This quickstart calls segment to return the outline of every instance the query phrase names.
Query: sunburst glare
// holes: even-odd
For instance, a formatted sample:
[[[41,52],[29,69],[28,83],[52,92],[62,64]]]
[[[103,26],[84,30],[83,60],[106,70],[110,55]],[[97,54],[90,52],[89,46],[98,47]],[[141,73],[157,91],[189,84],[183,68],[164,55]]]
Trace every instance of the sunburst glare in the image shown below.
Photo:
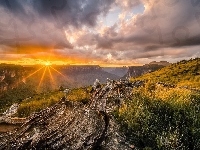
[[[51,62],[47,61],[43,64],[46,66],[50,66],[51,64]]]
[[[41,85],[43,80],[46,73],[47,68],[46,66],[43,72],[42,76],[39,83],[37,90],[39,90],[39,89]]]

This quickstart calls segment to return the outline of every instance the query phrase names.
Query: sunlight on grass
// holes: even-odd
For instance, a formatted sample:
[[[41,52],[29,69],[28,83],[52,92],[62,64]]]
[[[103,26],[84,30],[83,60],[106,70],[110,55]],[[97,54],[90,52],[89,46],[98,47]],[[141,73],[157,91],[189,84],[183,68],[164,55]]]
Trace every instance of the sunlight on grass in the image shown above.
[[[28,98],[22,101],[19,108],[18,109],[18,116],[21,117],[26,117],[30,115],[30,114],[34,112],[38,112],[43,109],[51,106],[60,100],[64,95],[64,94],[65,93],[57,91],[59,92],[54,92],[39,94],[31,98]]]
[[[180,147],[184,149],[198,149],[199,145],[200,133],[200,114],[199,110],[200,104],[200,93],[188,89],[174,88],[168,88],[157,85],[153,83],[148,83],[145,87],[141,87],[137,89],[134,89],[134,93],[131,100],[126,100],[119,110],[115,110],[114,114],[116,118],[121,125],[121,129],[125,134],[130,141],[138,147],[142,149],[179,149]]]

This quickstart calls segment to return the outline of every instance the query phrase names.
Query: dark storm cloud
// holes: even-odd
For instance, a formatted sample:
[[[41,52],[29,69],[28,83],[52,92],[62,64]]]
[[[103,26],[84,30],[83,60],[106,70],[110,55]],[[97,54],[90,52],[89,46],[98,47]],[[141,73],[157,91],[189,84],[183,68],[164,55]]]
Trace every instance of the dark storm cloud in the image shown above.
[[[51,17],[57,21],[58,25],[63,26],[67,24],[71,24],[77,27],[84,25],[87,25],[92,26],[96,25],[96,21],[99,14],[103,13],[107,13],[108,10],[113,1],[114,0],[55,0],[57,1],[49,0],[42,0],[40,1],[32,1],[32,4],[35,10],[37,10],[39,14],[40,14],[46,18]]]
[[[36,44],[42,45],[55,46],[55,48],[73,48],[66,38],[65,33],[65,29],[68,29],[70,26],[74,28],[82,28],[83,26],[94,27],[97,23],[98,16],[101,14],[106,14],[110,8],[111,4],[115,1],[111,0],[49,0],[42,0],[38,1],[32,0],[20,0],[16,1],[6,0],[2,0],[0,3],[1,18],[3,18],[0,22],[0,44],[11,46],[18,44],[25,45],[23,44],[30,45]]]
[[[53,19],[50,21],[56,21],[53,23],[56,23],[62,25],[71,24],[75,26],[81,26],[86,24],[87,25],[94,26],[96,23],[97,18],[99,14],[104,13],[106,14],[114,0],[55,0],[41,0],[37,1],[33,0],[25,0],[27,1],[21,0],[14,1],[8,0],[3,0],[0,2],[0,6],[3,7],[16,15],[20,15],[22,16],[27,15],[27,19],[30,17],[28,12],[26,10],[27,7],[32,8],[36,17],[42,17],[40,18],[41,20],[43,16],[44,18],[45,19]]]
[[[122,22],[120,26],[115,29],[111,28],[107,31],[108,33],[118,29],[117,35],[114,37],[110,36],[110,37],[106,34],[100,38],[104,39],[105,43],[101,44],[103,40],[99,39],[98,42],[99,47],[103,48],[111,46],[110,52],[116,50],[124,51],[123,59],[148,58],[162,56],[173,56],[181,57],[187,55],[189,56],[198,54],[196,50],[192,49],[193,46],[200,46],[200,19],[199,15],[200,9],[199,10],[200,3],[197,5],[193,5],[193,1],[181,1],[171,0],[167,1],[161,0],[151,0],[153,1],[142,0],[145,7],[145,10],[143,14],[139,14],[127,21]]]
[[[9,1],[11,0],[1,0],[0,2],[0,6],[5,8],[12,12],[16,13],[20,13],[23,12],[24,14],[24,10],[23,3],[25,3],[21,0]]]
[[[98,40],[97,48],[108,49],[112,49],[113,45],[111,41],[107,38],[106,37],[102,38],[99,37]]]
[[[34,45],[44,48],[44,52],[50,51],[47,47],[52,47],[56,54],[73,57],[74,55],[93,59],[101,59],[106,61],[123,60],[130,61],[134,59],[149,58],[153,59],[159,57],[169,56],[171,58],[191,56],[199,55],[198,48],[200,45],[200,2],[192,0],[185,1],[177,0],[129,0],[36,0],[0,0],[0,12],[1,16],[0,25],[0,53],[2,54],[5,50],[14,53],[19,53],[20,46],[25,45],[26,47]],[[127,17],[118,18],[117,22],[113,26],[107,27],[100,17],[105,17],[113,7],[121,8],[121,15],[125,14],[130,15],[135,7],[143,4],[145,9],[143,13],[133,14],[127,21]],[[17,50],[10,50],[16,46]],[[26,53],[26,50],[21,50],[21,52]]]

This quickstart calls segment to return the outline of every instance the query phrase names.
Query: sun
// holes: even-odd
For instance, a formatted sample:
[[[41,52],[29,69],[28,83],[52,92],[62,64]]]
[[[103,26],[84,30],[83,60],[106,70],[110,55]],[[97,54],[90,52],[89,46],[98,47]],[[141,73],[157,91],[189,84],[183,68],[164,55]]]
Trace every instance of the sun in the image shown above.
[[[43,64],[46,66],[51,66],[51,62],[47,61]]]

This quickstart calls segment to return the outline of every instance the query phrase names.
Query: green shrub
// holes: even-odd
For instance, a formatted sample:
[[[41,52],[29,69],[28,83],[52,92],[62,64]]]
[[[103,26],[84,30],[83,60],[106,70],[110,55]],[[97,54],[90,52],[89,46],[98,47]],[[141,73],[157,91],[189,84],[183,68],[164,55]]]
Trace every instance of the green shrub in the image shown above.
[[[30,115],[30,114],[34,112],[38,112],[45,108],[52,106],[54,104],[60,100],[64,95],[64,94],[65,93],[57,91],[59,92],[53,92],[40,94],[36,95],[33,97],[32,98],[23,100],[21,103],[17,113],[19,117],[26,117]]]
[[[194,58],[196,59],[192,59],[185,61],[181,61],[177,63],[172,64],[159,70],[149,73],[148,73],[136,78],[132,78],[131,80],[133,81],[137,80],[141,80],[155,82],[162,82],[170,84],[174,84],[180,86],[187,86],[195,88],[200,88],[200,58]]]
[[[176,88],[172,89],[161,87],[154,87],[154,93],[151,88],[143,87],[145,88],[140,88],[134,91],[134,96],[133,94],[132,100],[128,100],[117,110],[114,113],[121,126],[122,131],[124,132],[131,143],[138,147],[142,149],[196,149],[200,148],[200,114],[199,110],[200,106],[200,95],[189,90]]]
[[[79,101],[85,104],[86,103],[90,100],[90,96],[89,92],[91,89],[91,87],[86,87],[88,88],[81,88],[73,89],[67,94],[66,98],[71,101]]]

